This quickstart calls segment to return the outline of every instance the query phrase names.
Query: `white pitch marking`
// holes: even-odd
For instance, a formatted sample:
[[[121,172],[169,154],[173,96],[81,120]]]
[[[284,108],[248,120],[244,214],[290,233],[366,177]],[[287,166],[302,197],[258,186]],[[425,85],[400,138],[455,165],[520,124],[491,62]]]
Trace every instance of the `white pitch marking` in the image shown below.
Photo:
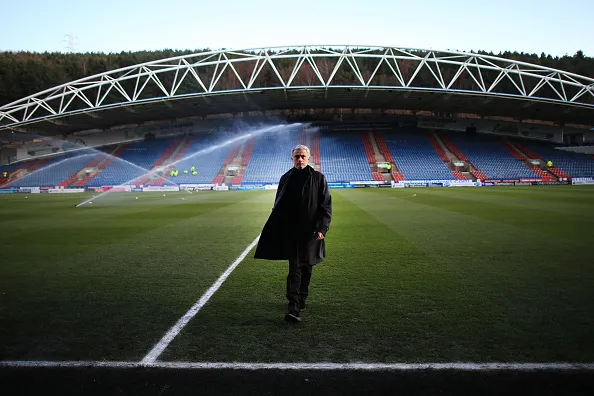
[[[594,363],[580,363],[558,362],[542,363],[492,362],[486,363],[464,362],[412,363],[280,363],[239,362],[128,362],[105,361],[0,361],[0,367],[77,367],[140,368],[150,367],[155,368],[201,369],[268,370],[297,370],[370,371],[408,371],[431,370],[480,371],[519,371],[523,372],[536,371],[594,371]]]
[[[192,307],[178,321],[153,348],[142,360],[140,364],[150,364],[155,362],[156,360],[171,342],[206,303],[219,288],[226,279],[237,266],[246,256],[257,243],[260,237],[259,234],[256,238],[244,251],[229,267]]]

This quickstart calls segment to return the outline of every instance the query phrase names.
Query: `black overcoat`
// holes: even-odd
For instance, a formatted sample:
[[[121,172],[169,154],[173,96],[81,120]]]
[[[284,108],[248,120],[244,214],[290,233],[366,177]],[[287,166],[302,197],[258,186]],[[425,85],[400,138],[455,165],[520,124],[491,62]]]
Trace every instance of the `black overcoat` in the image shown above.
[[[332,214],[332,204],[327,182],[323,174],[307,165],[308,174],[302,192],[301,206],[299,210],[299,222],[304,229],[300,231],[305,235],[312,236],[302,243],[302,252],[301,262],[313,265],[320,263],[325,257],[325,241],[316,239],[313,233],[320,232],[326,236],[330,225]],[[286,224],[286,220],[289,216],[285,213],[286,207],[283,203],[283,199],[288,199],[285,195],[289,178],[295,168],[292,168],[281,177],[271,215],[264,226],[254,257],[258,259],[277,260],[288,260],[289,256],[287,227],[295,227],[291,224]]]

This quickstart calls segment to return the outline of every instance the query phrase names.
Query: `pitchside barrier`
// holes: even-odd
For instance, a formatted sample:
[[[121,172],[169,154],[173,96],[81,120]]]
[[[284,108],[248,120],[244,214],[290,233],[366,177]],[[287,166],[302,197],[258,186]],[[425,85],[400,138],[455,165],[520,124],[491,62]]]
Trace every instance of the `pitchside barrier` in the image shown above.
[[[180,186],[142,186],[144,187],[140,187],[142,192],[173,192],[180,191]]]
[[[588,178],[573,178],[572,181],[572,185],[594,185],[594,178],[590,177]]]
[[[404,181],[392,182],[391,185],[392,188],[405,188],[428,187],[478,187],[482,186],[482,183],[478,181],[466,180],[406,180]]]
[[[521,186],[544,185],[567,185],[572,183],[568,180],[550,181],[544,181],[540,179],[520,179],[518,180],[486,180],[481,184],[484,186]]]
[[[382,181],[367,181],[328,183],[329,189],[360,188],[406,188],[429,187],[469,187],[492,186],[519,186],[542,185],[594,185],[594,176],[584,178],[562,179],[558,181],[545,181],[536,178],[524,179],[488,179],[483,181],[461,180],[426,180]],[[15,187],[0,189],[0,194],[27,193],[82,193],[86,191],[101,193],[108,192],[166,192],[189,191],[200,191],[257,190],[274,190],[278,189],[278,184],[247,185],[231,186],[212,184],[182,184],[178,186],[107,186],[83,188],[19,187]]]
[[[50,189],[46,191],[49,193],[55,194],[57,193],[61,194],[66,193],[84,193],[86,189],[82,188],[71,188],[69,189]]]

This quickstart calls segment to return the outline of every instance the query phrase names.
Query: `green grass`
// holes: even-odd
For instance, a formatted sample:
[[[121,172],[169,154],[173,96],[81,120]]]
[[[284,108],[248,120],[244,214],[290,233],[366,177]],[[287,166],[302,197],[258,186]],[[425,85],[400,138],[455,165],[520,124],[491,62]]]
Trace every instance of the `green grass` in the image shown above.
[[[164,352],[160,359],[189,361],[344,362],[505,361],[538,362],[555,361],[594,362],[594,280],[592,244],[594,240],[594,189],[587,187],[549,186],[533,187],[430,189],[373,189],[333,190],[334,216],[327,240],[328,259],[314,269],[307,309],[297,326],[284,323],[286,262],[254,260],[249,254],[213,297]],[[272,206],[274,192],[204,192],[158,194],[112,194],[75,210],[82,196],[24,195],[0,196],[0,360],[140,360],[260,232]]]

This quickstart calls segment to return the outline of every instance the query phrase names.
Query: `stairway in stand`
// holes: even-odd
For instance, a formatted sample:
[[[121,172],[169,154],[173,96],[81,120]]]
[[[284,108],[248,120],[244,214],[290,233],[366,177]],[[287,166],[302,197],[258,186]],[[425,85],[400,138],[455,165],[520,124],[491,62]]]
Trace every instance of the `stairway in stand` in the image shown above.
[[[427,132],[426,135],[430,143],[440,158],[444,163],[450,170],[456,179],[457,180],[467,180],[466,176],[463,175],[461,171],[457,170],[440,143],[437,136],[432,132]]]
[[[442,141],[447,149],[451,152],[459,159],[467,163],[470,168],[470,172],[476,179],[485,180],[489,179],[489,177],[473,165],[470,161],[449,138],[446,134],[442,132],[437,133],[438,138]]]
[[[256,138],[252,137],[244,144],[240,165],[240,169],[239,174],[233,177],[231,183],[236,186],[241,185],[243,180],[245,168],[247,167],[250,160],[253,149],[256,143]]]
[[[99,154],[88,164],[83,169],[93,167],[95,170],[81,179],[72,184],[73,187],[83,187],[87,184],[100,172],[107,168],[112,163],[114,159],[119,157],[125,150],[127,145],[125,144],[120,144],[106,147],[102,150],[106,154]],[[90,164],[92,166],[87,166]]]
[[[502,144],[511,155],[519,161],[523,163],[526,167],[532,171],[540,178],[544,181],[557,181],[558,179],[549,173],[545,171],[538,166],[530,163],[530,159],[525,156],[520,149],[511,142],[505,137],[500,137],[499,139]],[[535,159],[541,160],[540,158],[530,158]]]
[[[391,176],[394,181],[403,181],[407,179],[405,177],[397,166],[391,153],[385,141],[384,136],[380,133],[372,133],[372,138],[374,139],[380,153],[384,157],[385,161],[392,165]]]

